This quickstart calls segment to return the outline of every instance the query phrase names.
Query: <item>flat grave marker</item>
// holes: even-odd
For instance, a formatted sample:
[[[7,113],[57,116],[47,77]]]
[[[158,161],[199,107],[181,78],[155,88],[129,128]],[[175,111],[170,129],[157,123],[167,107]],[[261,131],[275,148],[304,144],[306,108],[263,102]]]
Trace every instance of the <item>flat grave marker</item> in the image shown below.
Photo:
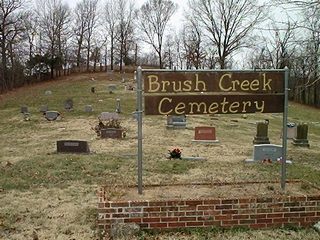
[[[49,111],[45,112],[45,115],[44,115],[47,120],[49,121],[53,121],[58,119],[58,116],[59,118],[61,114],[57,111]]]
[[[186,128],[186,116],[184,115],[168,115],[167,118],[167,128],[178,129],[182,129]]]
[[[194,142],[211,143],[217,143],[220,141],[216,139],[216,134],[215,127],[212,127],[202,126],[200,127],[195,127],[195,131],[194,140],[191,141]]]
[[[248,159],[244,162],[250,163],[259,162],[266,162],[266,161],[270,163],[279,161],[282,159],[283,153],[283,149],[281,145],[269,144],[257,144],[259,145],[254,145],[253,155],[253,159]],[[292,163],[291,161],[287,160],[286,163]]]
[[[57,142],[57,152],[60,153],[88,153],[90,152],[88,143],[87,141],[73,140],[60,140],[58,141]]]

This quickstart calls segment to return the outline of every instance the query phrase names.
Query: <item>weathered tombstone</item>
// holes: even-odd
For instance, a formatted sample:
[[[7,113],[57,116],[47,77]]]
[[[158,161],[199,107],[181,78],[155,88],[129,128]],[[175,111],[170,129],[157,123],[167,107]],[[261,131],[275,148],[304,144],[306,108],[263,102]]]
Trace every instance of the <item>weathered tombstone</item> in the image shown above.
[[[283,149],[282,146],[278,145],[270,144],[260,144],[258,145],[254,145],[253,158],[254,159],[247,159],[246,161],[247,163],[262,162],[269,162],[269,163],[281,161],[283,153]],[[292,163],[291,161],[287,160],[286,163]]]
[[[60,153],[88,153],[90,152],[88,143],[86,142],[88,141],[70,140],[59,140],[61,141],[57,141],[57,152]]]
[[[45,116],[44,114],[45,118],[49,121],[52,121],[57,120],[57,119],[60,115],[60,113],[56,111],[49,111],[45,112]]]
[[[121,113],[121,107],[120,100],[118,97],[116,100],[116,108],[115,112],[117,113]]]
[[[45,93],[46,96],[51,95],[52,95],[52,91],[50,90],[46,90]]]
[[[296,137],[297,127],[295,123],[287,123],[287,139],[292,139]],[[283,132],[282,130],[281,134],[281,138],[282,138]]]
[[[270,144],[270,142],[268,136],[268,122],[264,121],[266,122],[257,122],[257,133],[255,137],[254,138],[253,143],[256,144]]]
[[[21,113],[26,114],[24,113],[29,113],[28,107],[26,106],[21,106],[20,111]]]
[[[43,114],[49,110],[47,105],[41,105],[39,111],[39,112],[43,113]]]
[[[65,110],[70,111],[73,109],[73,100],[69,98],[70,99],[68,99],[64,102],[64,106]]]
[[[108,112],[102,112],[98,117],[99,120],[102,121],[107,121],[111,119],[115,119],[115,120],[119,119],[119,117],[118,113]]]
[[[84,111],[88,113],[93,112],[93,110],[92,105],[86,105],[84,109]]]
[[[186,128],[186,116],[184,115],[168,115],[167,118],[167,128],[171,128],[175,129]]]
[[[296,146],[306,147],[310,147],[308,139],[308,125],[306,124],[299,124],[297,127],[296,137],[294,138],[292,144]]]
[[[202,126],[204,127],[195,127],[195,134],[193,142],[197,142],[212,143],[216,143],[220,141],[216,139],[215,128],[216,127],[206,127]]]
[[[116,89],[116,85],[114,84],[109,84],[108,87],[109,93],[112,94]]]
[[[30,121],[30,113],[28,112],[24,112],[23,115],[24,121]]]
[[[123,130],[122,129],[112,128],[104,128],[106,129],[101,129],[101,137],[104,138],[122,138],[123,132]]]
[[[91,87],[91,93],[95,93],[95,87]]]

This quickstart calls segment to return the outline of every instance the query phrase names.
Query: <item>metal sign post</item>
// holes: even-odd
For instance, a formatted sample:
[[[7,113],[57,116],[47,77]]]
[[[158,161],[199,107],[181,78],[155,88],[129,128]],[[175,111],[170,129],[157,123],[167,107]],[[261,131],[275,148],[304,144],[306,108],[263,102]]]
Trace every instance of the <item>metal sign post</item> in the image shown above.
[[[287,148],[287,128],[288,108],[288,86],[289,70],[286,66],[285,68],[285,72],[284,87],[284,103],[283,122],[283,134],[282,141],[283,139],[282,145],[283,149],[281,165],[281,188],[284,192],[285,191],[286,179],[286,168]]]
[[[139,66],[137,70],[137,74],[136,78],[137,82],[137,110],[138,130],[138,153],[137,157],[138,173],[138,193],[141,194],[142,194],[142,115],[143,111],[142,106],[142,70],[140,66]]]

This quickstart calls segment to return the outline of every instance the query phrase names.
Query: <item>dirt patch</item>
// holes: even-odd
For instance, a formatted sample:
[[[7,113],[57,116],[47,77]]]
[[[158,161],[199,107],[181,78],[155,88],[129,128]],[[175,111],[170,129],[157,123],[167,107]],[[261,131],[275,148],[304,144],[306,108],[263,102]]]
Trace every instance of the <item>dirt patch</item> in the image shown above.
[[[126,200],[155,200],[178,199],[195,199],[218,198],[234,198],[249,197],[284,196],[282,195],[291,196],[299,196],[320,194],[320,190],[308,183],[297,181],[293,181],[286,183],[286,190],[282,191],[280,183],[274,182],[231,183],[197,184],[157,186],[148,186],[143,188],[143,194],[139,196],[137,188],[129,188],[122,192],[122,196],[116,195],[118,196],[112,195],[106,188],[106,194],[113,197],[109,200],[117,201]],[[118,188],[118,193],[120,192]]]

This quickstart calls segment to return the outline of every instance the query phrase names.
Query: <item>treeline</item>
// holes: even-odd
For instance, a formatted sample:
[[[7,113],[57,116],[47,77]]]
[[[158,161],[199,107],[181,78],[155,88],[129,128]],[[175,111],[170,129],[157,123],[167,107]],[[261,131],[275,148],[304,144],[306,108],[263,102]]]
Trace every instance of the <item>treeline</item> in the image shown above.
[[[32,1],[22,0],[0,0],[0,94],[25,84],[50,79],[75,72],[98,71],[126,71],[127,66],[149,65],[160,68],[180,69],[275,68],[282,68],[286,66],[290,68],[290,97],[296,101],[320,107],[319,61],[320,27],[320,1],[274,0],[270,1],[240,0],[211,1],[195,0],[180,1],[185,5],[179,6],[170,0],[147,0],[140,6],[133,0],[79,0],[73,7],[60,0],[36,0]],[[184,10],[183,17],[178,23],[174,20],[179,8]]]

